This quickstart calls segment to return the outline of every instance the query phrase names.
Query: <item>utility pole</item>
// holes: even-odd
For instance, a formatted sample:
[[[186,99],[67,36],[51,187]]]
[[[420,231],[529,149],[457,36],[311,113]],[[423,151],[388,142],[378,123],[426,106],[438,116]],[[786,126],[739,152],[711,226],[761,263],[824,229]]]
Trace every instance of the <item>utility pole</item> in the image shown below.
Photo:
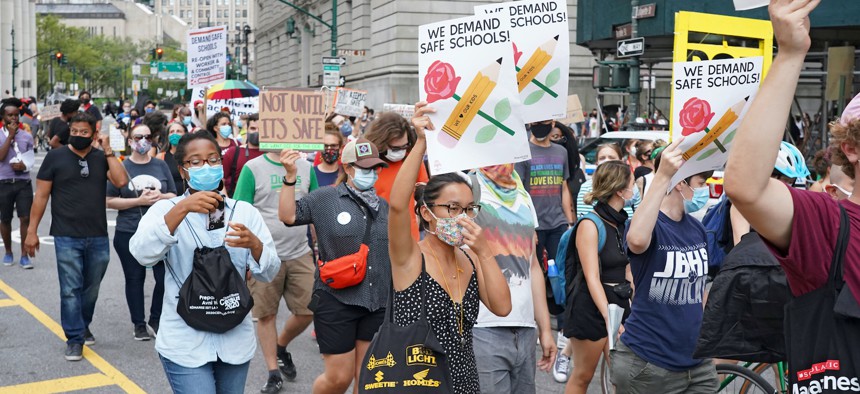
[[[244,40],[244,52],[242,60],[242,73],[245,79],[248,80],[248,69],[249,47],[249,39],[248,37],[251,32],[251,27],[246,23],[243,28]]]
[[[12,95],[15,96],[16,94],[16,90],[15,73],[18,66],[16,55],[15,44],[15,31],[13,26],[11,30],[12,41],[12,45],[11,49],[12,53],[12,70],[11,74],[12,84]]]
[[[629,88],[630,96],[630,104],[627,113],[629,121],[627,122],[635,122],[635,120],[639,115],[640,91],[641,93],[640,82],[640,60],[639,56],[635,56],[630,59],[630,84]],[[638,38],[638,21],[636,11],[639,5],[639,0],[631,0],[631,38]]]

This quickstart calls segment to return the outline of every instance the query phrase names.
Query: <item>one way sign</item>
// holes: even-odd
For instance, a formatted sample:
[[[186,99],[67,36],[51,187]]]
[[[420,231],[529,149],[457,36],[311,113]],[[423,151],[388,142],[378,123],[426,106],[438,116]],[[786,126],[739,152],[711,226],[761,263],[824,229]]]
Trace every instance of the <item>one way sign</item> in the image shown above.
[[[322,64],[325,65],[333,65],[344,66],[346,63],[346,59],[343,57],[323,57],[322,60]]]
[[[638,38],[630,39],[619,41],[617,43],[617,57],[621,58],[625,57],[640,56],[644,53],[645,46],[643,37]]]

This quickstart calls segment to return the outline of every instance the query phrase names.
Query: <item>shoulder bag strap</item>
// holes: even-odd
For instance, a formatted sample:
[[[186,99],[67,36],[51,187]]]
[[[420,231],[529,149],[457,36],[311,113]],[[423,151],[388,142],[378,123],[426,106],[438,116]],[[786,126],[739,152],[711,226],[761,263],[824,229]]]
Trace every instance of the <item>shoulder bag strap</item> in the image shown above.
[[[348,187],[346,190],[350,195],[352,200],[353,200],[359,205],[360,209],[364,212],[366,219],[365,231],[363,237],[362,243],[369,247],[371,235],[371,229],[373,221],[372,210],[360,197],[355,195]]]
[[[831,263],[829,275],[829,284],[839,290],[841,290],[844,284],[843,273],[843,265],[850,234],[850,227],[848,215],[844,208],[840,203],[839,207],[840,211],[840,223],[838,236]]]

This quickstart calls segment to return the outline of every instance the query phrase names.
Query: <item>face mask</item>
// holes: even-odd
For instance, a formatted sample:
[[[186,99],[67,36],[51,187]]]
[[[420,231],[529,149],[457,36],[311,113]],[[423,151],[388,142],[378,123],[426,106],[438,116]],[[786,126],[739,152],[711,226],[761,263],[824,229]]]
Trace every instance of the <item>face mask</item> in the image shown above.
[[[220,184],[223,177],[223,170],[221,165],[211,166],[207,163],[200,167],[187,169],[188,175],[189,176],[188,185],[193,189],[199,191],[212,191],[219,187]]]
[[[90,146],[91,146],[93,139],[89,137],[75,136],[69,136],[69,143],[74,149],[79,150],[83,150]]]
[[[243,126],[243,124],[241,120],[237,121],[236,124],[237,128],[241,129]]]
[[[408,152],[404,149],[396,150],[388,149],[386,156],[387,159],[392,162],[398,162],[402,160],[406,157],[407,153]]]
[[[684,200],[684,206],[687,213],[695,212],[701,210],[706,204],[709,198],[709,186],[704,186],[699,188],[694,189],[690,187],[693,192],[692,200]]]
[[[552,124],[535,123],[531,125],[531,131],[533,136],[539,141],[545,141],[552,129]]]
[[[150,113],[154,111],[154,109],[152,108],[145,108],[145,113]]]
[[[123,107],[123,112],[126,114],[130,113],[131,107]]]
[[[82,104],[86,105],[87,104],[91,101],[90,100],[89,98],[85,99],[82,99],[80,100]]]
[[[430,232],[442,241],[454,247],[461,247],[464,243],[463,226],[457,222],[459,218],[468,218],[465,213],[462,213],[456,217],[450,218],[438,218],[426,205],[424,205],[436,221],[435,232]]]
[[[219,126],[219,133],[222,137],[223,138],[229,138],[232,134],[232,127],[229,125],[221,125],[223,126]]]
[[[251,145],[258,146],[259,144],[259,132],[255,132],[251,133],[247,133],[247,142]]]
[[[188,126],[190,126],[192,123],[192,118],[189,116],[185,116],[187,117],[183,117],[182,120],[183,125]]]
[[[355,167],[355,174],[352,178],[352,180],[357,189],[361,191],[365,191],[371,189],[374,185],[378,178],[378,175],[375,170],[371,169],[363,169]]]
[[[145,154],[151,150],[152,144],[150,141],[143,139],[144,140],[136,141],[132,140],[131,146],[137,153],[141,154]]]
[[[324,150],[322,153],[322,158],[326,163],[330,164],[334,164],[338,159],[340,154],[339,150],[334,149],[332,150]]]
[[[639,200],[640,202],[640,193],[638,187],[633,186],[635,187],[631,190],[633,190],[633,193],[630,199],[624,199],[624,206],[627,207],[633,207]]]
[[[182,135],[178,134],[172,134],[168,137],[170,145],[173,146],[177,146],[179,142],[179,141],[182,137]]]

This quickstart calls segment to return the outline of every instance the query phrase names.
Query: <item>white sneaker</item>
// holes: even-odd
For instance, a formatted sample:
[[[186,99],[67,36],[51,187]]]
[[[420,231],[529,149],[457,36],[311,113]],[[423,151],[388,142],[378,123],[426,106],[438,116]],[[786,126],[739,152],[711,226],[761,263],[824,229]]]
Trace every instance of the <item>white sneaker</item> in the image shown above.
[[[553,371],[552,372],[554,380],[559,383],[564,383],[568,381],[569,375],[570,358],[564,355],[559,351],[553,367]]]
[[[557,335],[557,346],[559,350],[559,352],[565,349],[568,344],[569,340],[563,335],[561,331],[559,331]]]

